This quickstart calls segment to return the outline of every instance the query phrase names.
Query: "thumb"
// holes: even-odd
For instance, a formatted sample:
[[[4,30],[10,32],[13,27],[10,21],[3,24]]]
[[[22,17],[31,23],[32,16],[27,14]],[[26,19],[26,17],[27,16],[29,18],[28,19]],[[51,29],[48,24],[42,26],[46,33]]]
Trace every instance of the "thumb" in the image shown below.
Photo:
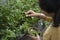
[[[30,16],[32,15],[26,15],[26,17]]]

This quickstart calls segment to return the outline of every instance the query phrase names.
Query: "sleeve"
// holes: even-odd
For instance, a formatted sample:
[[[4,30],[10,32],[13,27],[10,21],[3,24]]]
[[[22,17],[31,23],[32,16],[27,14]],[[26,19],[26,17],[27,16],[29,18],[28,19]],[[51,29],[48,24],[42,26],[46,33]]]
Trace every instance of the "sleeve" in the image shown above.
[[[43,40],[51,40],[52,32],[52,27],[48,27],[44,34],[43,35]]]
[[[41,13],[45,15],[44,18],[46,21],[51,22],[53,21],[53,18],[49,16],[47,16],[48,13],[44,11],[41,11],[44,13]]]
[[[46,16],[45,19],[46,21],[51,22],[53,21],[53,18],[51,17]]]

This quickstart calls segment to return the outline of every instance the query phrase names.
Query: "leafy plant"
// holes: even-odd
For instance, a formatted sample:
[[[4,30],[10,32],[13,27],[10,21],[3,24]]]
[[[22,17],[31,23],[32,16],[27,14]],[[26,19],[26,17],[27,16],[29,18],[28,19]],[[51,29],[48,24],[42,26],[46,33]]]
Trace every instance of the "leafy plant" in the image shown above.
[[[25,12],[26,12],[31,9],[32,10],[39,12],[40,12],[39,6],[38,5],[38,1],[36,0],[0,0],[0,40],[15,40],[16,36],[19,36],[17,35],[21,34],[21,29],[25,28],[24,29],[24,30],[28,30],[26,29],[28,28],[38,21],[39,19],[35,17],[36,18],[27,17],[25,16]],[[23,28],[23,26],[24,26],[24,27]],[[22,32],[23,32],[23,31],[22,30]]]

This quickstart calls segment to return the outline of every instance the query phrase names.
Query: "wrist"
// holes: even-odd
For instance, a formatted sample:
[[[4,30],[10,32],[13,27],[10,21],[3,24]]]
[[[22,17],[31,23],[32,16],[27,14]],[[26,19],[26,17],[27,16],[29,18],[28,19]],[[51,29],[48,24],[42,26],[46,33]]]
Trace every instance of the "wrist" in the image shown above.
[[[39,13],[38,16],[39,17],[42,19],[45,19],[47,16],[45,14],[41,13]]]
[[[41,16],[41,13],[35,13],[36,16],[39,17]]]

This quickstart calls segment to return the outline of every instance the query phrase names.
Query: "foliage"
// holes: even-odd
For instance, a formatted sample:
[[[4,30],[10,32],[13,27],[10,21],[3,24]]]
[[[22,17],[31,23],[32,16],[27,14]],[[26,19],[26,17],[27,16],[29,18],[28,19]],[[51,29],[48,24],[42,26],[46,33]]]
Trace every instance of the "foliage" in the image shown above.
[[[31,9],[32,10],[39,12],[40,12],[39,6],[38,5],[38,1],[36,0],[7,0],[3,1],[5,0],[0,0],[0,40],[14,40],[16,37],[17,36],[21,33],[21,27],[25,26],[25,30],[29,27],[27,26],[31,26],[38,21],[38,18],[34,17],[36,18],[27,17],[25,16],[25,12]],[[22,32],[23,32],[23,31],[22,30]]]

